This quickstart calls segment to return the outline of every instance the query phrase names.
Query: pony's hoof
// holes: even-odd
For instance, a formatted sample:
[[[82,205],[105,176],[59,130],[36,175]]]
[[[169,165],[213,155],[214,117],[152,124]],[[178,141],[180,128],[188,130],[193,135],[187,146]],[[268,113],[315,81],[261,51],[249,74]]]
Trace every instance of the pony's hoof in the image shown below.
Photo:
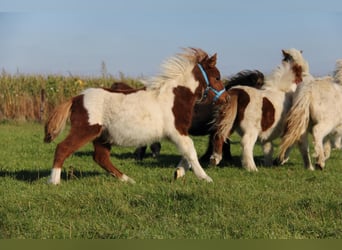
[[[284,164],[286,162],[284,161],[283,161],[278,157],[273,160],[273,165],[276,166],[280,166]]]
[[[176,180],[184,176],[185,176],[185,172],[184,168],[177,168],[175,172],[174,173],[174,179]]]
[[[249,172],[258,172],[258,169],[255,167],[251,168],[247,168],[245,169]]]
[[[211,177],[207,176],[204,178],[202,179],[209,183],[212,183],[213,181]]]
[[[317,164],[316,162],[315,167],[315,168],[319,170],[323,170],[324,168],[321,164]]]
[[[215,166],[213,167],[217,166],[217,162],[215,158],[210,158],[210,166]]]
[[[49,178],[47,182],[49,185],[54,185],[55,186],[60,184],[59,180],[58,182],[54,181],[50,178]]]
[[[210,165],[212,166],[216,166],[220,163],[222,159],[222,155],[215,153],[213,153],[210,157]]]
[[[131,178],[124,174],[123,174],[121,178],[119,179],[123,182],[127,182],[133,184],[137,183],[134,181],[135,180]]]

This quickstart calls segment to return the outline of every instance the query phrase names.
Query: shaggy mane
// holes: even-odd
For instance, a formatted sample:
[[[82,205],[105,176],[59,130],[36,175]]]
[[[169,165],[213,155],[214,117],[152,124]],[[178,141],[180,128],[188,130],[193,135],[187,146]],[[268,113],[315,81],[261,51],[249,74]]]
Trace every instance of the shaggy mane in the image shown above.
[[[171,80],[179,79],[179,82],[183,82],[187,76],[187,73],[191,71],[195,65],[207,57],[208,57],[208,54],[202,50],[197,48],[184,48],[183,53],[179,53],[172,57],[166,60],[161,66],[162,72],[158,76],[154,77],[148,82],[146,84],[148,89],[159,89],[164,85]]]

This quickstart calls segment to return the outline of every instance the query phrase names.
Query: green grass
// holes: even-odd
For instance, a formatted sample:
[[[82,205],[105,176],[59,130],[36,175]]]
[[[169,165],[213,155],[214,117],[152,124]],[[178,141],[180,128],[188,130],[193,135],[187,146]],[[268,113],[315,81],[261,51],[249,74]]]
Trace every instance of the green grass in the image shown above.
[[[50,144],[43,144],[43,126],[37,123],[1,123],[0,131],[0,238],[47,239],[221,239],[285,239],[342,238],[342,180],[341,151],[334,151],[324,171],[311,172],[304,169],[297,148],[292,152],[290,162],[284,167],[276,167],[268,168],[260,166],[258,173],[249,173],[239,167],[238,157],[233,165],[226,163],[221,167],[205,169],[213,179],[214,183],[206,183],[198,180],[190,171],[183,180],[172,181],[174,167],[180,158],[174,146],[166,141],[162,143],[162,151],[159,159],[147,158],[142,162],[136,162],[132,156],[133,148],[112,148],[112,161],[125,173],[136,180],[136,185],[123,183],[108,175],[91,160],[91,145],[87,145],[67,160],[64,165],[61,186],[51,186],[47,184],[56,144],[64,138],[65,133],[58,137],[57,141]],[[194,139],[199,155],[205,152],[207,137],[195,137]],[[237,158],[240,154],[240,144],[234,144],[231,151]],[[255,151],[256,158],[260,159],[261,150],[258,146]],[[239,141],[237,135],[233,141]]]

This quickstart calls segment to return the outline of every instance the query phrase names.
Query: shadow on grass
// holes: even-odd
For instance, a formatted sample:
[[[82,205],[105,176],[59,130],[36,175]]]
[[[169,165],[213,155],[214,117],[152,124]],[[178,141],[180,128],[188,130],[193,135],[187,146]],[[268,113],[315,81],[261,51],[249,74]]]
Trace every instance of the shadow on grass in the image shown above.
[[[181,156],[176,154],[161,154],[157,157],[152,157],[152,154],[148,153],[146,153],[145,158],[142,160],[135,160],[135,155],[132,153],[118,153],[112,152],[111,155],[114,164],[115,159],[121,160],[119,161],[126,160],[131,162],[133,161],[136,165],[144,167],[159,168],[163,168],[168,167],[172,168],[176,167],[178,163],[181,159]],[[88,159],[92,159],[93,155],[93,151],[83,151],[81,152],[77,152],[73,154],[74,156],[79,157],[91,157]],[[123,164],[121,163],[117,165],[118,169]]]
[[[25,170],[11,171],[1,170],[0,173],[0,177],[11,177],[16,179],[17,180],[25,182],[32,183],[40,180],[40,179],[48,177],[50,174],[50,170]],[[63,180],[77,179],[80,178],[96,176],[101,175],[102,173],[87,171],[78,171],[71,168],[68,168],[64,170],[66,171],[62,171],[61,178]]]
[[[146,153],[146,154],[143,160],[135,160],[135,156],[134,153],[118,153],[112,152],[110,156],[114,159],[125,160],[130,161],[134,161],[136,165],[143,167],[150,168],[175,168],[181,159],[181,155],[175,154],[166,154],[162,153],[156,157],[153,157],[151,153]],[[241,168],[242,170],[241,157],[239,156],[233,156],[229,159],[222,159],[222,160],[217,167],[222,168],[228,167],[231,168]],[[93,154],[93,151],[82,151],[74,153],[74,156],[79,157],[84,157],[84,156],[92,158]],[[263,156],[254,156],[255,162],[258,168],[268,167],[263,166]],[[209,161],[202,160],[200,163],[203,168],[209,168],[214,167],[210,165]],[[122,163],[116,166],[119,168]]]

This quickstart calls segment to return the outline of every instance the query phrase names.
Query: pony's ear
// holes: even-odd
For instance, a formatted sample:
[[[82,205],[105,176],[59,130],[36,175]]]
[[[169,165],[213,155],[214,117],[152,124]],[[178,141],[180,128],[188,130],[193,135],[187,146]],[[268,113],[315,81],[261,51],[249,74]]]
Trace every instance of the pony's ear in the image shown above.
[[[216,53],[211,57],[209,58],[208,62],[210,67],[215,67],[216,66],[217,58],[217,53]]]
[[[301,55],[303,52],[303,50],[300,50]]]
[[[283,56],[289,55],[288,54],[288,52],[286,50],[282,49]]]

